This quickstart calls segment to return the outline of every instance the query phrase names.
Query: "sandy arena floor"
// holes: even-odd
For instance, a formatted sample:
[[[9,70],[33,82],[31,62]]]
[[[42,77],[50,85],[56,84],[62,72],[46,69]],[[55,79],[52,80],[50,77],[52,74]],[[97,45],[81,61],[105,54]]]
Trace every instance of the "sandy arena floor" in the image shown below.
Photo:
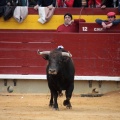
[[[73,96],[71,100],[72,105],[72,109],[67,109],[62,105],[63,101],[65,98],[65,96],[62,97],[58,99],[59,107],[59,111],[56,111],[51,108],[48,107],[49,99],[49,95],[35,95],[15,94],[10,94],[4,95],[0,93],[0,120],[120,120],[120,91],[116,91],[118,92],[114,92],[108,93],[101,97],[81,97],[77,95],[73,95]]]

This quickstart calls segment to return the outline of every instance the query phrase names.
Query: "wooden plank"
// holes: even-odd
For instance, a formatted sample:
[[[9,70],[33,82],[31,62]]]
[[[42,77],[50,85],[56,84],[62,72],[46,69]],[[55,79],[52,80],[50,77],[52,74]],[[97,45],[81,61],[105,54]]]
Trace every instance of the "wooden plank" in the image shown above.
[[[8,41],[13,42],[36,42],[40,43],[38,42],[46,43],[50,43],[54,42],[53,36],[54,38],[53,34],[49,33],[47,33],[47,36],[45,32],[23,32],[25,31],[21,32],[16,32],[18,31],[14,32],[10,32],[4,31],[5,32],[0,32],[0,36],[1,40],[0,41],[3,42],[7,41],[8,43]],[[45,39],[42,39],[43,38]]]
[[[90,69],[94,68],[92,69],[96,68],[94,69],[100,68],[111,69],[109,70],[113,69],[113,71],[119,70],[119,67],[117,66],[120,66],[119,60],[111,60],[107,59],[109,60],[105,59],[107,60],[103,59],[80,59],[76,60],[75,58],[74,62],[75,66],[79,67],[77,68],[83,68]]]
[[[30,51],[25,50],[21,51],[13,51],[5,50],[7,51],[3,50],[5,51],[1,50],[0,53],[0,58],[18,58],[16,59],[21,58],[28,58],[29,59],[34,57],[35,58],[39,58],[38,54],[37,53],[37,49],[36,51],[32,51],[28,50]]]
[[[15,67],[20,66],[18,67],[23,66],[27,66],[25,67],[34,66],[38,67],[41,66],[46,66],[47,62],[48,61],[45,61],[40,55],[39,59],[33,59],[35,58],[28,59],[24,58],[16,59],[0,59],[0,68],[1,66],[4,67],[8,67],[11,66],[9,67],[15,66],[13,67],[17,66]]]
[[[76,71],[75,74],[78,75],[89,76],[87,75],[91,76],[95,75],[93,76],[120,76],[120,69],[118,69],[114,71],[113,72],[113,67],[112,69],[98,68],[93,68],[95,69],[91,68],[83,67],[82,68],[78,67],[80,68],[76,67]]]
[[[4,41],[9,42],[9,41],[14,42],[24,42],[22,43],[30,42],[51,43],[62,44],[61,42],[66,42],[64,43],[69,42],[71,44],[75,43],[75,42],[79,42],[86,43],[91,40],[93,41],[94,39],[94,41],[98,40],[119,40],[119,33],[110,33],[108,36],[108,33],[80,33],[82,34],[74,33],[54,33],[56,32],[51,33],[47,33],[47,36],[45,32],[44,33],[40,32],[41,33],[37,32],[33,33],[29,32],[24,32],[23,34],[15,32],[3,32],[5,33],[0,33],[0,38],[1,38],[0,42],[6,42]],[[98,41],[100,42],[102,41]],[[73,41],[74,40],[74,43]]]
[[[0,67],[0,74],[21,74],[25,75],[30,74],[45,74],[46,73],[45,68],[46,67]]]
[[[25,43],[20,42],[22,43],[18,42],[9,42],[11,41],[7,42],[3,41],[5,42],[0,42],[0,50],[10,50],[8,51],[17,50],[15,51],[22,50],[28,50],[29,52],[29,50],[33,51],[37,51],[39,48],[40,51],[47,50],[51,50],[53,47],[52,43],[46,43],[32,42],[33,43],[29,42]]]

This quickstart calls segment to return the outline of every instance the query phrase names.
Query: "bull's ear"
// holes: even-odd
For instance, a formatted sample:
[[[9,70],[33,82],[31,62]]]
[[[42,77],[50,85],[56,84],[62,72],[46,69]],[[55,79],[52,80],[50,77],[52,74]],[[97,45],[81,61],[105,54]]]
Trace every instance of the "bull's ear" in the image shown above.
[[[44,58],[42,59],[48,60],[49,59],[49,55],[45,54],[41,56]]]

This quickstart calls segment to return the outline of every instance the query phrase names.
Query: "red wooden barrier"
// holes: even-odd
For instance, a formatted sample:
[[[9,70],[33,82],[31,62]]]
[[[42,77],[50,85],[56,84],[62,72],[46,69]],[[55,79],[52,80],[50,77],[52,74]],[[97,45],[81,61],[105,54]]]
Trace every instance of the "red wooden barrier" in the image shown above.
[[[108,8],[104,9],[96,8],[81,8],[83,7],[79,8],[74,8],[74,9],[71,7],[66,8],[68,9],[64,8],[56,8],[54,14],[55,15],[64,15],[66,13],[71,13],[73,15],[79,15],[81,12],[81,15],[105,15],[109,12],[111,11],[114,12],[119,15],[119,13],[118,8]],[[37,14],[38,14],[38,11],[34,10],[33,8],[29,8],[29,14],[34,14],[32,15]]]
[[[29,32],[25,31],[21,32],[9,32],[1,31],[0,34],[0,74],[45,74],[45,69],[47,62],[41,56],[37,55],[37,50],[51,50],[55,48],[59,45],[63,45],[66,49],[72,53],[74,62],[75,63],[76,75],[89,75],[93,76],[97,75],[106,76],[120,76],[120,40],[119,38],[120,34],[118,33],[66,33],[62,33],[48,32],[47,34],[44,32]]]
[[[82,33],[80,32],[88,33],[92,33],[90,32],[95,33],[102,33],[100,32],[107,33],[120,33],[120,25],[115,25],[113,26],[109,29],[103,29],[102,26],[96,23],[84,23],[80,22],[79,27],[79,32]]]

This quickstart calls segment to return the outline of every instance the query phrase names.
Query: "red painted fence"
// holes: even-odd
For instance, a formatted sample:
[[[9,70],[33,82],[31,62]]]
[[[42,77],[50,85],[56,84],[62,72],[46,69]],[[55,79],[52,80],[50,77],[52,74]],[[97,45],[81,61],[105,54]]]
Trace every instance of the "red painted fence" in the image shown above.
[[[96,23],[86,23],[80,22],[79,27],[79,32],[82,33],[82,32],[85,33],[120,33],[120,24],[116,25],[114,25],[109,29],[103,29],[102,25],[100,25]]]
[[[76,74],[77,75],[89,75],[94,76],[98,75],[103,76],[120,76],[120,34],[118,33],[69,33],[41,32],[34,31],[30,32],[24,31],[22,32],[16,31],[10,31],[6,32],[1,30],[0,35],[0,74],[45,74],[45,69],[47,62],[41,56],[37,55],[37,50],[51,50],[55,48],[59,45],[63,45],[68,51],[70,51],[73,56],[73,60],[75,64]]]

